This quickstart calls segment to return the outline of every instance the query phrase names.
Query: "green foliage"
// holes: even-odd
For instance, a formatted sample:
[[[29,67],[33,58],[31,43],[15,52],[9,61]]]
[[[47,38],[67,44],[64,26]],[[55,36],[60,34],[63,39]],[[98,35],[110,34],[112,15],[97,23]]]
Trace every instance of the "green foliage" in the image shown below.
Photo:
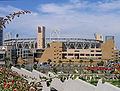
[[[20,65],[15,65],[16,68],[20,69],[21,68]]]
[[[62,83],[63,82],[65,81],[65,77],[62,76],[60,79]]]
[[[10,68],[14,65],[11,64],[9,64],[9,68]]]
[[[62,63],[61,59],[60,61],[59,59],[58,63]]]
[[[51,82],[52,82],[52,79],[48,79],[50,80],[46,81],[47,87],[49,87]]]
[[[50,85],[50,82],[48,81],[46,81],[47,87],[51,86]]]
[[[74,61],[70,60],[67,62],[71,63]]]
[[[53,67],[53,72],[57,73],[57,71],[56,67]]]
[[[97,86],[98,82],[99,81],[90,81],[90,83],[96,86]]]
[[[105,65],[104,64],[104,61],[102,61],[98,64],[101,66]]]
[[[91,58],[89,62],[92,64],[94,62]]]
[[[20,66],[23,68],[25,68],[25,65],[23,64]]]
[[[60,79],[61,77],[61,75],[58,75],[57,78]]]
[[[94,70],[90,70],[92,71],[93,74],[94,72]]]
[[[37,64],[34,64],[33,68],[36,70],[37,68]]]
[[[105,83],[105,78],[102,78],[102,83]]]
[[[53,61],[50,59],[47,60],[48,64],[49,64]]]
[[[80,60],[79,63],[83,63],[83,60]]]
[[[84,60],[80,60],[79,63],[81,64],[80,67],[82,65],[83,61]]]
[[[15,17],[16,15],[18,17],[22,14],[32,13],[30,11],[24,10],[25,11],[20,11],[16,13],[15,11],[13,14],[10,14],[5,17],[2,17],[4,18],[0,20],[1,24],[2,22],[1,26],[4,28],[6,28],[6,26],[5,25],[10,23],[8,22],[11,22]]]
[[[10,58],[9,57],[5,57],[4,60],[5,61],[10,61]]]
[[[56,63],[56,61],[53,62]]]

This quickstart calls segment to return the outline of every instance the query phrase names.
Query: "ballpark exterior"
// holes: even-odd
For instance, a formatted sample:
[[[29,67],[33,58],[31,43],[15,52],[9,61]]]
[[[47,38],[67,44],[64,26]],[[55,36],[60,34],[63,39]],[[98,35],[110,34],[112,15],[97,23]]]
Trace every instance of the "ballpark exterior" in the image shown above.
[[[102,60],[105,61],[103,60],[117,59],[119,56],[119,51],[115,49],[114,40],[114,36],[107,36],[105,37],[105,41],[104,43],[103,38],[101,34],[95,34],[95,39],[90,39],[74,38],[46,38],[46,42],[48,39],[50,42],[46,44],[46,47],[41,57],[36,59],[40,62],[38,63],[43,62],[47,62],[48,59],[50,59],[53,61],[51,62],[56,62],[56,64],[59,60],[63,60],[61,61],[66,62],[70,60],[71,60],[75,62],[79,62],[77,61],[83,60],[85,62],[89,62],[90,59],[92,59],[95,61],[93,62],[98,62]],[[44,31],[39,32],[40,31],[38,27],[38,35],[39,37],[41,34],[41,37],[37,40],[41,41],[45,41],[45,32],[45,28],[43,29]],[[45,45],[45,42],[41,42],[41,44],[39,42],[39,44],[38,49],[43,48],[45,47],[43,46],[42,45]],[[44,36],[42,35],[43,34],[44,34]],[[41,47],[39,46],[41,45]]]
[[[105,60],[115,59],[119,58],[119,50],[117,50],[115,49],[114,40],[114,36],[106,36],[105,38],[105,43],[101,34],[95,34],[95,39],[91,39],[75,38],[68,38],[64,37],[60,38],[61,37],[53,38],[54,37],[46,38],[45,35],[45,29],[47,29],[43,26],[40,27],[38,27],[37,34],[37,38],[8,38],[4,40],[4,46],[12,46],[10,47],[12,48],[7,51],[6,52],[6,56],[11,58],[9,59],[13,60],[13,56],[12,55],[13,53],[16,54],[16,60],[21,64],[25,62],[23,60],[27,60],[26,62],[28,63],[32,63],[36,62],[40,63],[43,62],[47,62],[48,59],[51,59],[53,63],[54,62],[58,63],[59,59],[60,60],[64,62],[68,62],[70,60],[74,61],[74,63],[78,63],[81,59],[82,61],[83,59],[84,63],[88,63],[90,59],[93,59],[94,63],[96,62],[100,62],[102,59],[103,61]],[[10,55],[7,56],[7,53],[8,54]],[[30,61],[31,60],[33,61]]]

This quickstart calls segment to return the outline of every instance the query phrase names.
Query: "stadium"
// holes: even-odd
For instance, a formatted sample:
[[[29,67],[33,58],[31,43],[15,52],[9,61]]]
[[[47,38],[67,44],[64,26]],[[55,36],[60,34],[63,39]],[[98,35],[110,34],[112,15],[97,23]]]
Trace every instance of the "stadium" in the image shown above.
[[[37,61],[38,63],[43,62],[47,62],[48,58],[49,59],[53,62],[57,62],[56,63],[60,60],[64,62],[69,62],[67,61],[71,60],[75,63],[77,63],[81,60],[85,61],[84,62],[84,63],[88,63],[91,58],[94,62],[94,63],[102,61],[110,60],[111,59],[115,59],[119,58],[119,50],[117,50],[115,49],[114,40],[114,36],[107,36],[105,37],[105,41],[103,41],[103,37],[102,34],[94,34],[95,38],[93,39],[89,39],[66,37],[52,37],[46,38],[45,33],[45,28],[43,25],[42,27],[38,27],[37,34],[37,38],[18,38],[18,36],[17,34],[15,38],[6,38],[4,41],[4,46],[12,46],[12,50],[16,50],[16,53],[17,59],[21,58],[30,60],[31,59],[35,60],[31,62]],[[53,32],[57,34],[58,31],[57,30]],[[9,32],[8,34],[10,34]],[[14,52],[13,54],[15,54]],[[12,53],[11,54],[12,56]]]

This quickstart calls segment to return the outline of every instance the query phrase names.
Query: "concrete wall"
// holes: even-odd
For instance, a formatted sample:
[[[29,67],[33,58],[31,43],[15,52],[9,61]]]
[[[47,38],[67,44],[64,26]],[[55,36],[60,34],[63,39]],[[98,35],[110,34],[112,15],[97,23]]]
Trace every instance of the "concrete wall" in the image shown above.
[[[111,84],[106,82],[105,82],[103,85],[101,80],[100,79],[99,82],[98,82],[96,91],[120,91],[120,88],[117,87]]]
[[[112,59],[113,58],[112,55],[115,55],[113,53],[115,45],[114,47],[114,40],[110,39],[108,39],[104,41],[106,42],[102,44],[101,43],[102,55],[102,59]]]
[[[57,61],[62,59],[62,48],[59,47],[62,47],[62,43],[61,42],[55,43],[57,42],[52,42],[50,45],[50,47],[47,47],[39,60],[39,64],[41,62],[47,62],[48,59],[51,59],[53,63],[55,60],[57,64],[58,62]]]
[[[95,86],[88,83],[79,79],[78,80],[74,80],[70,79],[66,80],[63,84],[60,80],[56,78],[52,80],[54,81],[51,82],[51,87],[53,87],[57,89],[59,91],[95,91],[96,87]]]
[[[65,84],[60,81],[60,80],[56,78],[52,80],[50,87],[52,87],[59,91],[64,91],[65,85]]]
[[[96,87],[95,86],[88,83],[79,79],[75,80],[70,79],[65,82],[65,86],[64,91],[95,91]]]
[[[42,83],[43,88],[44,90],[42,91],[50,91],[51,86],[52,87],[59,91],[120,91],[120,88],[117,87],[112,85],[112,84],[105,82],[103,85],[102,82],[103,81],[99,80],[97,86],[95,86],[84,81],[80,79],[75,80],[69,79],[64,82],[61,82],[58,78],[54,78],[51,83],[50,87],[47,87],[45,82]],[[36,80],[37,82],[40,81],[39,76],[40,74],[40,76],[44,76],[48,78],[49,76],[40,72],[39,72],[35,70],[34,70],[31,72],[29,72],[29,71],[22,68],[20,69],[18,69],[14,67],[11,68],[11,69],[21,75],[24,74],[22,75],[27,75],[29,78],[29,76],[34,77],[38,80]],[[32,81],[31,79],[27,79],[27,80]]]

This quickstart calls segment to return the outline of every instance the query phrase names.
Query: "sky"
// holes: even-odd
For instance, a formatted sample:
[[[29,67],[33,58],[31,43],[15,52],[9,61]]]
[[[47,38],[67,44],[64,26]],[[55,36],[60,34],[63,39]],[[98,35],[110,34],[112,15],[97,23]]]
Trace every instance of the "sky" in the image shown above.
[[[54,30],[58,30],[60,32],[59,36],[62,37],[71,37],[90,38],[94,38],[94,33],[103,34],[103,36],[115,36],[115,43],[117,47],[120,47],[120,41],[119,43],[120,37],[120,0],[0,0],[0,16],[4,17],[9,14],[20,11],[25,10],[31,11],[32,13],[30,14],[22,15],[18,18],[17,16],[10,24],[7,24],[6,27],[8,28],[4,29],[4,34],[8,32],[12,32],[12,34],[13,38],[15,34],[18,33],[20,37],[37,37],[37,26],[42,26],[42,25],[46,27],[46,36],[49,37],[51,32]],[[55,34],[52,36],[56,36]]]

